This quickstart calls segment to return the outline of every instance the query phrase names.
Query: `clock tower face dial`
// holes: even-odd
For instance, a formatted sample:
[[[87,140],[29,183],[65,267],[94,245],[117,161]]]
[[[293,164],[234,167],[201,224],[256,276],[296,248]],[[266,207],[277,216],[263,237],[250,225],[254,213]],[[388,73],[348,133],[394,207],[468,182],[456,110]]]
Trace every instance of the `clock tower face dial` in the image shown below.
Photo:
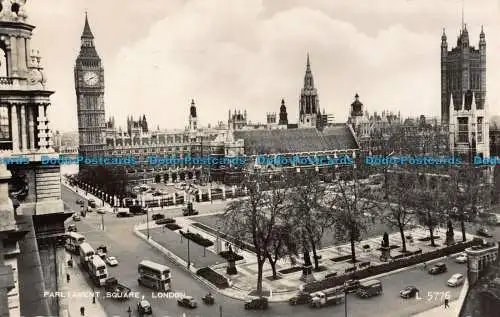
[[[96,72],[88,71],[84,73],[84,77],[83,77],[85,84],[91,86],[95,86],[99,81],[99,76]]]

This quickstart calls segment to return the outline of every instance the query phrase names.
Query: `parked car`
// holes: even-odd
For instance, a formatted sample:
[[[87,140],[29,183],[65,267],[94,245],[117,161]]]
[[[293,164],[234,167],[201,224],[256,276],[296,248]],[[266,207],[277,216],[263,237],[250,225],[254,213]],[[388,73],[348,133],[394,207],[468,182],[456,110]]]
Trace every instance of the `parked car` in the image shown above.
[[[351,293],[355,292],[358,290],[360,283],[360,281],[355,279],[350,279],[352,280],[347,280],[344,285],[346,292]]]
[[[88,202],[89,207],[94,208],[96,208],[97,207],[96,202],[94,199],[89,199]]]
[[[80,215],[76,214],[75,213],[72,217],[73,221],[80,221],[81,219]]]
[[[75,224],[70,224],[67,229],[68,232],[77,232],[77,229]]]
[[[439,262],[429,269],[428,273],[432,275],[435,275],[447,272],[447,268],[445,263]]]
[[[477,230],[476,234],[479,236],[485,237],[487,238],[491,238],[492,236],[489,232],[487,228],[483,227],[481,227]]]
[[[152,215],[152,220],[157,220],[164,219],[165,217],[165,215],[157,213],[157,214]]]
[[[459,254],[455,259],[455,262],[458,263],[462,264],[467,263],[467,259],[468,259],[466,254],[464,253]]]
[[[458,273],[453,275],[452,275],[450,279],[447,281],[447,285],[451,287],[455,287],[459,286],[463,284],[465,279],[463,274]]]
[[[106,263],[110,266],[117,266],[119,262],[118,261],[115,256],[110,256],[106,258]]]
[[[400,291],[400,297],[403,298],[407,299],[411,298],[416,297],[419,292],[418,288],[414,286],[407,286],[407,287]]]
[[[258,297],[260,298],[255,298],[246,300],[244,306],[245,309],[249,310],[251,309],[266,310],[269,308],[268,299],[264,297]]]
[[[152,309],[150,303],[146,300],[142,300],[137,303],[137,309],[140,315],[152,315]]]
[[[97,208],[96,211],[98,214],[106,214],[107,212],[107,210],[103,207],[99,207],[101,208]]]
[[[193,309],[197,307],[197,303],[193,297],[191,296],[184,296],[177,300],[177,302],[179,306]]]

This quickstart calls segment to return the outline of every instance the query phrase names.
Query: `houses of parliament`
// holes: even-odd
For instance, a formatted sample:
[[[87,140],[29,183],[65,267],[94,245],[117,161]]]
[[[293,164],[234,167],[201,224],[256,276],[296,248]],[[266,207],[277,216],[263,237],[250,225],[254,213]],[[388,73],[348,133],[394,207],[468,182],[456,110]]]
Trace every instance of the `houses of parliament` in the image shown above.
[[[330,152],[340,153],[357,151],[358,147],[352,129],[345,124],[332,124],[332,116],[320,110],[318,92],[315,87],[309,55],[307,55],[303,89],[300,91],[298,124],[289,122],[285,100],[278,104],[280,113],[266,113],[266,124],[252,123],[248,119],[246,110],[233,110],[228,112],[227,122],[220,122],[214,126],[202,126],[198,115],[196,101],[192,100],[186,107],[188,125],[185,129],[173,130],[163,130],[150,128],[145,114],[138,118],[128,117],[125,128],[118,127],[113,117],[106,121],[104,99],[104,68],[94,43],[94,36],[86,16],[81,38],[81,48],[75,64],[74,73],[77,104],[79,144],[79,154],[83,156],[131,156],[144,159],[135,166],[122,166],[120,174],[131,184],[154,181],[171,182],[185,179],[218,181],[227,182],[237,181],[240,168],[235,166],[210,166],[209,177],[200,166],[155,167],[146,165],[146,157],[151,155],[181,157],[188,156],[222,156],[255,155],[265,153]],[[96,178],[90,167],[80,165],[80,173],[85,177]]]

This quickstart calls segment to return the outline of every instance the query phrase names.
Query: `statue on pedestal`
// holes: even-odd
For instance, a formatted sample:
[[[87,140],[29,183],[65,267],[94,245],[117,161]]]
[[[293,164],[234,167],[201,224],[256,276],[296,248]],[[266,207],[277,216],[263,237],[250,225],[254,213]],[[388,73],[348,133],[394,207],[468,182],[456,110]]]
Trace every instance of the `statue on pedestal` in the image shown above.
[[[389,237],[387,232],[384,232],[383,238],[381,242],[381,250],[382,254],[381,255],[380,260],[384,262],[388,261],[390,258],[390,248]]]
[[[232,247],[229,243],[229,254],[227,259],[228,263],[228,268],[227,266],[226,273],[229,275],[236,275],[237,273],[237,269],[235,263],[236,261],[235,254],[232,249]]]
[[[447,245],[451,245],[455,243],[454,238],[454,233],[453,224],[451,220],[448,220],[447,225],[446,239],[446,243]]]

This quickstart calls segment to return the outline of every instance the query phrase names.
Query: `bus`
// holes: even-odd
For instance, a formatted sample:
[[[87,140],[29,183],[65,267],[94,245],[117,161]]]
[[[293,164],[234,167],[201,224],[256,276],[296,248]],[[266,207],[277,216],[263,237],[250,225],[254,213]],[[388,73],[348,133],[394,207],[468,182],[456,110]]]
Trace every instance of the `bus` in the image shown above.
[[[80,244],[84,243],[86,238],[82,235],[78,233],[74,232],[69,232],[66,236],[66,244],[65,246],[68,251],[76,254],[79,252],[79,248]]]
[[[92,256],[95,255],[95,251],[94,250],[90,244],[86,242],[85,242],[81,244],[80,245],[80,263],[84,268],[88,268],[88,264],[87,264]]]
[[[144,260],[139,263],[138,268],[139,277],[138,281],[139,285],[143,286],[159,291],[171,291],[171,272],[169,267],[148,260]]]
[[[107,268],[106,264],[98,255],[94,255],[89,257],[88,266],[88,270],[93,281],[95,285],[100,286],[104,286],[105,282],[108,277]]]

